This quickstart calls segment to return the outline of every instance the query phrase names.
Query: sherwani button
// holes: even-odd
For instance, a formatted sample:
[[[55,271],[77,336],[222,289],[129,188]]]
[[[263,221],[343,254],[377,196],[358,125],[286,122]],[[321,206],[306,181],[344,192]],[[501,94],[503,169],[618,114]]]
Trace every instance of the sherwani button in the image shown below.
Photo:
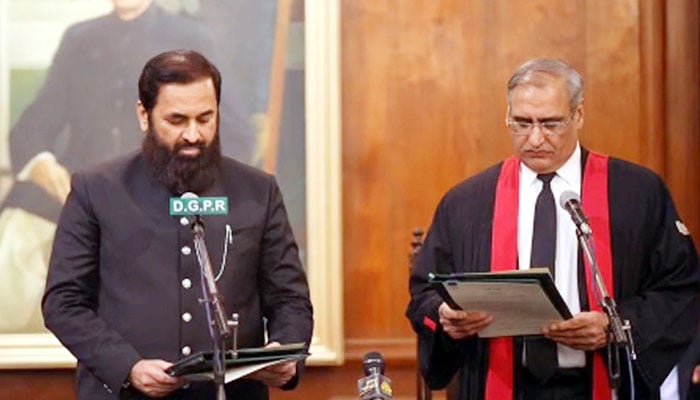
[[[192,350],[191,349],[189,346],[184,346],[181,350],[182,355],[187,356],[189,356],[190,355]]]
[[[190,322],[192,319],[192,315],[188,312],[186,312],[182,314],[182,320],[185,322]]]
[[[189,221],[188,218],[184,217],[181,217],[180,220],[180,224],[183,226],[187,226],[189,225]]]
[[[188,278],[184,278],[181,283],[183,288],[187,289],[191,288],[192,284],[191,280]]]
[[[181,249],[181,253],[186,256],[190,255],[191,253],[191,248],[188,246],[183,246]]]

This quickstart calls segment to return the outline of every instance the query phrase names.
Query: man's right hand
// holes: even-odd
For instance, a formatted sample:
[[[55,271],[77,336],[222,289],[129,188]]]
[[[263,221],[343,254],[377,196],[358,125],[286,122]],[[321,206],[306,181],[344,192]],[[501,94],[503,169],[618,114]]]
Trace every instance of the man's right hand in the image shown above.
[[[132,368],[129,377],[129,383],[138,390],[151,397],[163,397],[183,386],[187,382],[181,377],[172,377],[164,371],[173,364],[164,360],[152,359],[141,359]]]
[[[29,173],[29,179],[47,192],[51,197],[60,202],[60,204],[64,204],[70,190],[70,174],[64,166],[54,159],[42,159],[36,161]]]
[[[441,324],[445,333],[453,339],[458,340],[475,335],[487,326],[493,321],[493,317],[482,311],[475,311],[455,310],[451,308],[443,301],[438,310]]]

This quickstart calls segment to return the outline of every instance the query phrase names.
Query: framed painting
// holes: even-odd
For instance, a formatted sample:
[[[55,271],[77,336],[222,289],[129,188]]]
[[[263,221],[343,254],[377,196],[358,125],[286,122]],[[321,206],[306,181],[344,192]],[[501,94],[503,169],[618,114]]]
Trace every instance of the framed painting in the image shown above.
[[[117,149],[124,152],[136,146],[123,139],[125,132],[138,129],[133,108],[136,98],[135,77],[155,47],[147,47],[138,59],[143,35],[131,23],[129,30],[120,31],[119,0],[0,0],[0,205],[0,349],[0,368],[54,368],[75,366],[75,360],[42,325],[40,305],[57,211],[36,201],[37,191],[24,194],[18,188],[35,179],[31,164],[45,157],[61,162],[69,172],[81,168],[89,159],[102,160]],[[224,78],[222,90],[222,152],[277,175],[308,276],[314,310],[315,325],[309,365],[330,365],[343,363],[341,232],[339,25],[339,0],[190,1],[176,0],[143,0],[149,11],[142,15],[185,18],[206,33],[201,52],[214,59]],[[71,129],[91,127],[67,106],[77,104],[72,96],[87,98],[79,110],[93,113],[101,95],[109,101],[108,112],[97,116],[93,132],[105,132],[108,138],[96,143],[77,143]],[[110,42],[98,47],[99,33],[80,39],[81,32],[103,22]],[[78,71],[80,89],[65,90],[68,74]],[[82,51],[70,54],[71,44],[83,39],[93,47],[74,46]],[[91,73],[105,84],[95,91],[89,79]],[[121,126],[118,115],[123,107],[130,121]],[[74,145],[81,157],[67,157]],[[133,71],[119,70],[119,65],[132,65]],[[196,41],[179,46],[198,49]],[[231,32],[231,24],[248,31]],[[241,24],[229,23],[234,16],[240,18]],[[228,139],[223,132],[237,132]],[[47,187],[41,194],[53,194]],[[108,119],[110,126],[98,125]],[[61,65],[66,59],[74,64]],[[234,116],[224,122],[224,115]]]

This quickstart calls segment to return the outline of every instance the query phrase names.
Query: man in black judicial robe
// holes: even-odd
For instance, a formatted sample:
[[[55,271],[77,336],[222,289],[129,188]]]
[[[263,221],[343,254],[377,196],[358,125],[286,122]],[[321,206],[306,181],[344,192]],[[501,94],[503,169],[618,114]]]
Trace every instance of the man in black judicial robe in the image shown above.
[[[698,294],[700,290],[700,272],[695,248],[687,230],[680,220],[667,188],[658,176],[646,168],[611,157],[608,162],[608,185],[614,288],[607,288],[616,299],[621,318],[630,320],[638,358],[634,365],[636,398],[658,398],[659,388],[671,369],[677,364],[691,339],[698,322]],[[419,360],[421,371],[432,389],[442,388],[459,372],[459,400],[484,399],[489,361],[488,341],[475,335],[491,322],[491,317],[478,310],[457,311],[449,308],[427,282],[428,273],[479,272],[489,271],[492,257],[491,243],[496,187],[503,162],[460,183],[447,192],[438,206],[429,232],[415,263],[410,280],[411,299],[406,313],[419,337]],[[509,82],[508,122],[512,132],[515,151],[520,161],[520,174],[556,172],[559,176],[566,166],[582,170],[589,153],[578,145],[578,131],[583,125],[583,81],[575,70],[560,60],[531,60],[518,68]],[[591,354],[605,350],[605,332],[609,319],[602,313],[588,311],[580,254],[578,265],[565,265],[566,273],[578,280],[579,313],[570,320],[544,328],[545,336],[572,349],[586,351],[581,386],[590,386]],[[570,394],[556,382],[523,382],[528,373],[520,340],[516,340],[513,385],[515,398],[539,398],[531,395],[541,388],[553,398],[589,398],[592,393]],[[628,375],[623,367],[622,398],[628,398]],[[518,244],[518,253],[529,250]],[[557,239],[560,234],[561,223],[558,219]]]

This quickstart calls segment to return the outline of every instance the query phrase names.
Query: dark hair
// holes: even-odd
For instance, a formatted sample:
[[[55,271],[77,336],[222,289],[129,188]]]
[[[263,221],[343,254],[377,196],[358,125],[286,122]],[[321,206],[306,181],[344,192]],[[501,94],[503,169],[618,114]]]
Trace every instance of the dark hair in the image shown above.
[[[175,50],[162,53],[152,58],[145,64],[138,82],[139,99],[146,111],[150,113],[157,103],[160,88],[163,84],[174,83],[184,84],[193,82],[203,78],[211,78],[215,88],[217,104],[220,102],[221,76],[219,71],[211,62],[198,52],[190,50]]]

